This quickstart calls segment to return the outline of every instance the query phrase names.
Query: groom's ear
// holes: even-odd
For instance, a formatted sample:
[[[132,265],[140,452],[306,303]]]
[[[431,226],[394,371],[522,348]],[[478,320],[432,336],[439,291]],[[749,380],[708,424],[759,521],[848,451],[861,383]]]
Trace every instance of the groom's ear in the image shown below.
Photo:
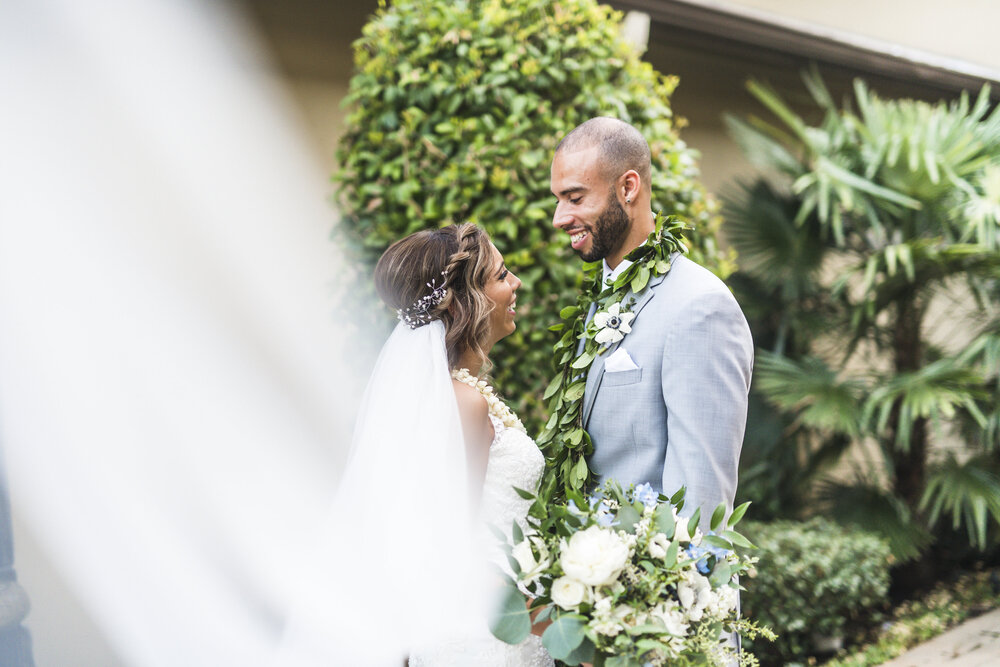
[[[634,202],[638,199],[642,184],[641,178],[637,171],[630,169],[620,176],[616,185],[616,189],[621,198],[629,203]]]

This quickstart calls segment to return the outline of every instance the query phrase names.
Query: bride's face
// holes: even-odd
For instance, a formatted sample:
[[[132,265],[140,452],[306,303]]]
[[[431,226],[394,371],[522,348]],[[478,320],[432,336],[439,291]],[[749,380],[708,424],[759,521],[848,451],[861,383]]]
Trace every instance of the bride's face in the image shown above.
[[[487,297],[494,305],[494,309],[490,315],[491,333],[491,346],[501,339],[513,333],[516,327],[515,320],[515,313],[516,291],[521,285],[521,281],[511,272],[506,267],[501,253],[491,244],[493,256],[493,269],[483,291]]]

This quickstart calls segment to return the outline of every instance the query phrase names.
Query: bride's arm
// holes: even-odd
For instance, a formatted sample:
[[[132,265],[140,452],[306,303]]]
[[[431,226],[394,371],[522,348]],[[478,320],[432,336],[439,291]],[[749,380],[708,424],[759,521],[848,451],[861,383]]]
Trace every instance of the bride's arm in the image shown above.
[[[490,446],[494,436],[493,427],[488,415],[488,405],[485,399],[477,390],[457,380],[453,381],[464,436],[469,476],[470,493],[474,499],[480,499],[484,483]]]

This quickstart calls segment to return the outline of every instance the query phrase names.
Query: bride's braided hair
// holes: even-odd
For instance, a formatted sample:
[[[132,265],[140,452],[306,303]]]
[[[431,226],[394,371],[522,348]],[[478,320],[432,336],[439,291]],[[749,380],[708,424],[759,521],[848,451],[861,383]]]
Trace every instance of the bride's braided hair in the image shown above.
[[[490,335],[490,314],[494,307],[483,291],[494,269],[491,243],[486,233],[473,223],[463,223],[434,230],[419,231],[392,244],[378,261],[375,271],[375,285],[379,295],[385,303],[403,314],[412,313],[414,304],[422,303],[426,306],[409,326],[419,326],[440,318],[445,326],[447,352],[450,366],[455,369],[464,350],[472,350],[484,370],[488,370],[489,361],[485,347]],[[443,285],[446,289],[442,298],[427,299],[435,288]],[[480,369],[469,369],[475,373]]]

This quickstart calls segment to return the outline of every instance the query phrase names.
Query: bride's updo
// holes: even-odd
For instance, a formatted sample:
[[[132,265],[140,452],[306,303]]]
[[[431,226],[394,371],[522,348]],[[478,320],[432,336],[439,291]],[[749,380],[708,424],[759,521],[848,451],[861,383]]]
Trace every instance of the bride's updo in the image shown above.
[[[490,314],[494,307],[483,291],[494,269],[491,243],[486,233],[473,223],[463,223],[432,230],[419,231],[392,244],[379,259],[374,272],[375,287],[381,299],[394,310],[412,313],[414,305],[422,302],[428,305],[425,316],[410,325],[420,326],[420,321],[442,320],[446,331],[446,347],[450,366],[456,369],[460,357],[466,349],[472,350],[484,368],[488,365],[486,346],[490,335]],[[443,284],[446,289],[439,302],[432,293]],[[474,374],[480,369],[470,369]]]

